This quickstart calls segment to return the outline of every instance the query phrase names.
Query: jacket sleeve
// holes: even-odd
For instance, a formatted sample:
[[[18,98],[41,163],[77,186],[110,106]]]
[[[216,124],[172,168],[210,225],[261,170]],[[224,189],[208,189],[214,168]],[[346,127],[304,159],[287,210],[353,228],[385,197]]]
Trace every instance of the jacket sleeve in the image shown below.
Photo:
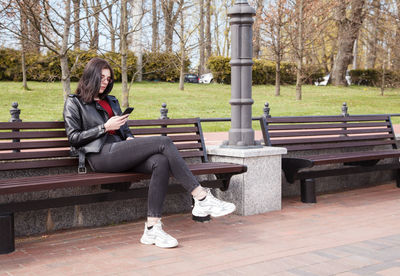
[[[134,137],[131,132],[129,128],[127,123],[123,125],[122,125],[120,129],[120,131],[124,133],[124,135],[126,138],[129,137],[135,138]]]
[[[65,103],[63,115],[65,124],[65,128],[68,139],[71,145],[77,148],[84,146],[89,143],[97,139],[105,134],[104,124],[102,124],[86,130],[81,126],[83,126],[82,117],[80,112],[79,107],[75,101],[80,101],[75,97],[68,97]]]

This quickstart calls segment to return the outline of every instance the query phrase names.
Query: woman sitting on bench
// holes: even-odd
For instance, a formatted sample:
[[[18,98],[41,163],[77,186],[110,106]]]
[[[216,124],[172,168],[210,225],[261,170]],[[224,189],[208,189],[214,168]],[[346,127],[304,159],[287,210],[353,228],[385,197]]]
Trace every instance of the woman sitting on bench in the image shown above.
[[[193,219],[201,220],[208,216],[217,217],[232,213],[235,209],[235,204],[222,201],[214,197],[209,190],[202,187],[187,166],[169,137],[161,136],[134,138],[127,124],[129,114],[123,115],[117,99],[109,94],[113,87],[114,75],[112,68],[105,60],[98,58],[93,58],[86,66],[77,88],[75,95],[70,95],[65,102],[64,113],[65,128],[70,144],[85,154],[93,171],[98,172],[114,172],[131,171],[143,173],[151,173],[148,195],[148,209],[144,232],[140,240],[144,244],[154,244],[159,247],[168,248],[175,247],[179,244],[176,239],[163,231],[161,221],[162,208],[167,189],[170,172],[194,198]]]

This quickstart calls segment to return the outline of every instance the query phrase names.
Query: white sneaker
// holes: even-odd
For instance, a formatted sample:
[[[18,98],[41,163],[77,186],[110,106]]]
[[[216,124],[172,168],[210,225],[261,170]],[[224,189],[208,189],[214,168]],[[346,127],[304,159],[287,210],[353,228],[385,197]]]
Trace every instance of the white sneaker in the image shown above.
[[[194,199],[195,203],[194,202],[194,207],[192,210],[192,216],[193,220],[202,222],[210,220],[210,216],[215,217],[220,217],[231,213],[235,211],[236,207],[233,203],[226,202],[221,200],[214,197],[209,189],[208,189],[206,198],[201,201]]]
[[[159,247],[164,248],[172,248],[177,246],[178,245],[178,241],[170,235],[163,231],[161,221],[159,221],[149,230],[147,227],[147,223],[145,223],[144,233],[143,234],[140,240],[140,243],[149,245],[154,244]]]

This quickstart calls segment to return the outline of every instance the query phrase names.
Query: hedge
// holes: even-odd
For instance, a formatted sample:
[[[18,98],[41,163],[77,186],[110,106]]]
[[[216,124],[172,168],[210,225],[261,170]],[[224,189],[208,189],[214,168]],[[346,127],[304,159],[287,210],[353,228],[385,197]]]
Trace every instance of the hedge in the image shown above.
[[[275,77],[276,67],[274,62],[265,60],[255,59],[253,64],[252,73],[252,81],[253,85],[270,84],[275,84]],[[213,74],[215,82],[230,84],[231,76],[230,57],[212,56],[209,60],[207,65]],[[295,65],[288,63],[281,63],[281,84],[296,84],[296,69]],[[304,73],[305,76],[303,80],[304,83],[311,84],[315,81],[323,76],[323,69],[313,66],[305,66]]]
[[[382,83],[383,70],[375,69],[359,69],[355,70],[351,70],[349,73],[353,84],[369,86],[376,86],[380,87]],[[389,70],[385,72],[385,87],[400,87],[400,71],[393,71]]]
[[[180,62],[178,57],[172,53],[145,53],[143,57],[143,80],[175,81],[179,80],[180,72]],[[61,77],[61,70],[59,58],[52,53],[45,54],[26,54],[27,79],[37,81],[60,81]],[[22,81],[21,58],[21,52],[18,50],[4,48],[0,48],[0,80]],[[71,77],[71,81],[77,81],[82,74],[84,67],[89,60],[94,57],[99,56],[96,52],[92,51],[75,50],[68,52],[68,59]],[[121,66],[120,68],[121,54],[109,52],[101,56],[105,59],[108,60],[114,71],[116,81],[121,81]],[[128,78],[131,79],[136,71],[136,57],[133,52],[128,52],[127,60],[128,68]],[[188,60],[185,60],[186,71],[190,64]]]

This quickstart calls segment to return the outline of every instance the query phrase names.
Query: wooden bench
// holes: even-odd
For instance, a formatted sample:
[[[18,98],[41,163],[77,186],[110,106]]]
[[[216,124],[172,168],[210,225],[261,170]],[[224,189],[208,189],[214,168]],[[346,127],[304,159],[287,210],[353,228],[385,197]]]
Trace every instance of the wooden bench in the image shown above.
[[[293,184],[295,180],[300,180],[301,186],[301,200],[306,203],[316,203],[315,186],[315,178],[367,172],[374,170],[395,170],[397,184],[400,188],[400,166],[399,162],[400,152],[397,147],[390,115],[350,115],[348,116],[321,116],[271,117],[263,116],[260,120],[265,145],[272,146],[285,147],[289,154],[282,159],[282,168],[288,182]],[[323,165],[342,164],[332,168]],[[389,159],[382,164],[381,160]]]
[[[21,202],[13,202],[0,204],[0,214],[10,214],[16,212],[52,208],[75,205],[132,198],[147,197],[147,188],[129,188],[131,183],[150,178],[150,175],[130,172],[118,173],[101,173],[89,172],[83,175],[77,172],[79,158],[70,156],[70,148],[67,140],[63,122],[0,122],[0,172],[4,176],[0,180],[0,195],[82,186],[103,185],[102,187],[114,190],[102,193],[53,198]],[[227,163],[212,163],[208,161],[203,134],[199,118],[184,119],[130,120],[128,124],[134,136],[161,135],[168,135],[173,141],[183,157],[189,159],[188,166],[194,175],[215,175],[215,180],[206,180],[200,182],[204,186],[224,190],[228,189],[230,180],[233,175],[246,172],[247,167],[243,165]],[[14,232],[3,228],[0,231],[0,237],[6,237],[14,243]],[[49,174],[47,168],[70,168],[72,172]],[[41,175],[36,175],[20,177],[22,171],[42,171]],[[184,191],[180,185],[170,185],[169,192],[175,193]],[[9,248],[0,242],[0,252],[9,252]]]

